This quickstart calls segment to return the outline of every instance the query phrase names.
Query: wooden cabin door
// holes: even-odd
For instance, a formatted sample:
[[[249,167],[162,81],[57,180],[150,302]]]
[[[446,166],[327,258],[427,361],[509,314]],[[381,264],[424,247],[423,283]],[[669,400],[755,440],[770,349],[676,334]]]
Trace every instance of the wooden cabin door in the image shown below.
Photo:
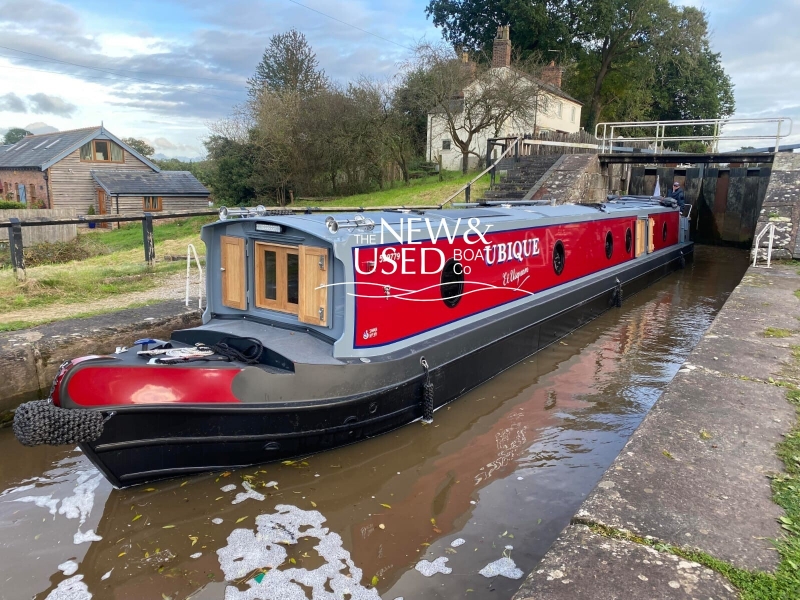
[[[323,248],[304,246],[299,246],[300,262],[299,266],[300,292],[298,317],[300,322],[323,326],[328,324],[327,290],[328,278],[328,251]]]
[[[222,297],[222,305],[242,310],[247,308],[246,284],[245,240],[241,238],[228,236],[220,236],[220,270]]]
[[[98,188],[98,215],[107,215],[106,195],[104,190]],[[109,223],[103,222],[97,224],[98,227],[103,228],[109,228]]]
[[[635,248],[635,258],[645,253],[647,241],[647,219],[636,219]]]

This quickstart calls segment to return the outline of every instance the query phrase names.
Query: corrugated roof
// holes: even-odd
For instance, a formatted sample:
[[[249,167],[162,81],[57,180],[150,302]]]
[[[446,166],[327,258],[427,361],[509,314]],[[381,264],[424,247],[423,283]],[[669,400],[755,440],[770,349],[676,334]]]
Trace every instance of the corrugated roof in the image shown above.
[[[40,167],[71,147],[78,147],[84,140],[101,131],[101,127],[95,127],[30,136],[24,138],[12,146],[0,148],[0,168],[29,167]]]
[[[14,145],[12,144],[8,144],[4,145],[0,145],[0,152],[4,151],[4,150],[9,148]]]
[[[110,195],[131,196],[207,196],[211,193],[188,171],[165,171],[157,172],[104,170],[91,171],[93,179]]]

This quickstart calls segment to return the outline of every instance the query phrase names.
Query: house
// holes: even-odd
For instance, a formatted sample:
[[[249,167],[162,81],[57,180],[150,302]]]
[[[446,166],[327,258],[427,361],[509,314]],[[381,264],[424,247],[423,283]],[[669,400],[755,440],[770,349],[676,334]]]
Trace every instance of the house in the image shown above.
[[[553,62],[544,68],[540,79],[521,73],[511,66],[511,50],[510,31],[508,26],[501,26],[493,43],[492,65],[490,71],[492,77],[502,77],[508,74],[524,77],[531,85],[531,109],[525,117],[510,116],[499,128],[489,127],[476,134],[471,141],[470,150],[483,157],[486,151],[488,139],[492,137],[504,137],[516,135],[538,135],[543,132],[557,132],[567,134],[577,133],[580,129],[582,103],[569,95],[561,89],[562,70]],[[451,170],[461,169],[462,154],[460,149],[453,141],[447,117],[439,109],[428,113],[427,134],[427,157],[429,161],[436,161],[441,157],[443,169]],[[463,97],[467,97],[481,82],[476,79],[463,90]],[[474,74],[476,65],[470,63],[467,55],[462,55],[462,60]],[[478,156],[470,156],[470,168],[478,165]],[[453,105],[457,107],[462,100],[454,97]],[[456,119],[455,124],[457,129],[461,126]]]
[[[0,182],[3,197],[44,208],[72,208],[79,214],[86,214],[91,207],[97,214],[116,214],[128,212],[198,209],[208,207],[209,192],[190,172],[163,171],[155,164],[106,130],[103,126],[29,136],[12,145],[0,147]]]

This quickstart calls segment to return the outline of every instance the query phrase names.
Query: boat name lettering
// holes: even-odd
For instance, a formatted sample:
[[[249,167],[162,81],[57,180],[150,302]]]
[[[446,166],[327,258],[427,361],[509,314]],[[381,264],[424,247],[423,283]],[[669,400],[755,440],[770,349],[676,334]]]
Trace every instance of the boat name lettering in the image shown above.
[[[526,267],[518,271],[513,269],[503,274],[503,285],[507,285],[519,281],[523,276],[527,275],[529,271],[529,267]]]
[[[525,258],[540,255],[539,238],[527,238],[522,241],[509,242],[501,244],[487,245],[484,249],[484,260],[488,266],[499,264],[512,260],[523,262]]]

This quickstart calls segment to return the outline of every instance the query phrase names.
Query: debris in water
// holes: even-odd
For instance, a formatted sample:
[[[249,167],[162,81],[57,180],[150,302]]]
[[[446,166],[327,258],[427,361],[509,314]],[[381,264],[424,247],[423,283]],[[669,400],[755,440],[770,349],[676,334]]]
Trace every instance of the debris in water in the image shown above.
[[[264,487],[268,488],[271,487],[276,487],[277,489],[278,482],[276,481],[269,481]]]
[[[65,576],[70,576],[77,572],[78,568],[78,564],[72,560],[68,560],[61,564],[57,568],[62,571]]]
[[[444,565],[449,559],[446,557],[439,557],[433,561],[421,560],[415,565],[415,569],[423,575],[427,577],[430,577],[438,573],[447,574],[451,573],[452,569]]]
[[[214,524],[219,524],[223,523],[223,519],[218,517],[211,520],[213,521],[210,521]]]
[[[462,538],[457,538],[450,543],[451,547],[458,547],[464,544],[465,540]]]
[[[350,596],[351,600],[380,600],[376,590],[361,586],[362,571],[356,567],[349,554],[343,547],[342,538],[321,525],[327,520],[316,510],[308,511],[289,505],[277,505],[275,513],[256,516],[257,533],[249,529],[235,529],[228,538],[228,545],[217,550],[220,566],[227,581],[235,581],[258,569],[268,569],[245,582],[251,586],[243,591],[231,585],[225,591],[225,600],[278,600],[307,596],[299,584],[311,588],[311,594],[313,598]],[[314,547],[325,562],[314,570],[293,567],[282,570],[275,568],[287,561],[288,554],[285,545],[296,544],[301,537],[306,538],[317,538],[320,542]]]
[[[112,569],[104,574],[101,578],[102,581],[107,580],[110,576],[113,570],[113,567]]]
[[[506,545],[505,548],[507,550],[513,550],[513,546],[511,545]]]
[[[260,493],[255,491],[249,483],[246,481],[242,484],[246,491],[247,492],[241,492],[237,494],[235,498],[232,502],[232,504],[236,504],[240,503],[249,498],[254,500],[263,501],[266,497]]]
[[[233,484],[228,484],[219,489],[224,492],[230,492],[235,490],[237,485]]]
[[[517,568],[515,563],[510,557],[503,557],[491,563],[479,571],[479,574],[487,578],[502,576],[511,579],[519,579],[523,577],[523,572]]]
[[[196,559],[202,556],[202,554],[201,552],[198,552],[189,556],[191,557],[189,558]]]
[[[68,579],[61,581],[58,585],[46,598],[46,600],[91,600],[92,596],[83,580],[83,575],[76,575]]]

